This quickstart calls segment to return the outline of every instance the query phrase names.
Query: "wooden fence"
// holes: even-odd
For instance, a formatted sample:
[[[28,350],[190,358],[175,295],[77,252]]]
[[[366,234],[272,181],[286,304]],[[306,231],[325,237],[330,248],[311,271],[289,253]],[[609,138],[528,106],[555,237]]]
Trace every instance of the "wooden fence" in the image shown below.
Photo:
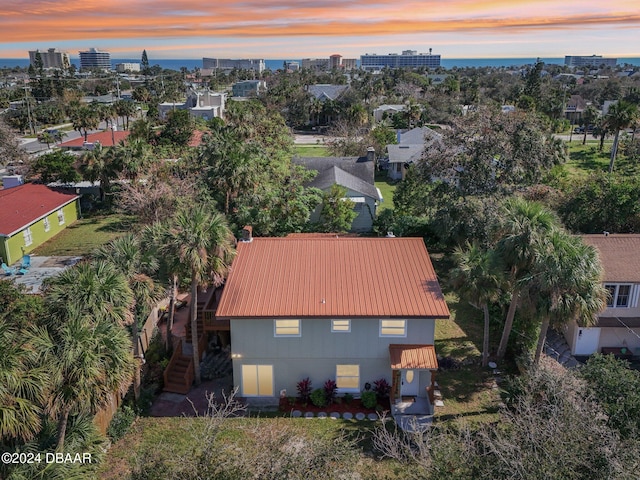
[[[122,402],[122,395],[118,392],[113,392],[110,397],[106,405],[95,414],[94,419],[94,423],[100,432],[105,436],[108,427],[112,419]],[[150,343],[159,318],[159,310],[168,304],[168,299],[165,299],[153,308],[139,333],[139,348],[142,355],[146,353]],[[127,391],[133,382],[133,378],[127,386]],[[141,361],[138,368],[142,367]]]

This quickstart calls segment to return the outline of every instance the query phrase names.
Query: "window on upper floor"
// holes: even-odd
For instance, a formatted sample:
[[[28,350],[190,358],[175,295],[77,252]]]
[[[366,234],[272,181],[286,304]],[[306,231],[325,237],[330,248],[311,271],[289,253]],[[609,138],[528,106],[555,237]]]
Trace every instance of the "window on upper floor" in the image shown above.
[[[331,332],[338,333],[346,333],[350,332],[350,320],[348,319],[335,319],[331,321]]]
[[[279,337],[297,337],[301,336],[301,325],[299,319],[275,319],[274,322],[274,336]]]
[[[631,298],[632,285],[628,284],[605,284],[605,288],[608,290],[607,306],[611,308],[627,308],[631,306],[632,299]]]
[[[406,337],[407,333],[407,321],[403,319],[404,320],[398,320],[380,319],[380,337]]]

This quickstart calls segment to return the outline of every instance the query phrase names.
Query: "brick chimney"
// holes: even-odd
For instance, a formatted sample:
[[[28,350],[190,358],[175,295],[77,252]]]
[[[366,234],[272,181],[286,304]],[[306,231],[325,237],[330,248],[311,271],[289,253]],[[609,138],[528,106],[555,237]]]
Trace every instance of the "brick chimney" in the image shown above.
[[[367,161],[374,162],[375,164],[375,149],[372,147],[368,147],[366,157],[367,157]]]

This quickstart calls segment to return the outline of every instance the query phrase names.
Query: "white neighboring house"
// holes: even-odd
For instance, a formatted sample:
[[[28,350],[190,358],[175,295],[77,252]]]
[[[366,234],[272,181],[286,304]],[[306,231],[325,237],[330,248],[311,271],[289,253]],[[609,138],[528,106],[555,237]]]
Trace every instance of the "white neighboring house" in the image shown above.
[[[575,322],[569,324],[564,333],[573,355],[590,355],[594,353],[613,353],[625,357],[640,355],[640,234],[600,234],[582,236],[585,243],[593,246],[598,250],[604,270],[604,284],[609,292],[608,306],[599,314],[597,324],[592,327],[581,327]]]
[[[388,176],[392,179],[397,180],[404,179],[409,165],[416,162],[421,158],[423,151],[435,142],[441,141],[442,136],[431,129],[427,127],[418,127],[398,134],[398,143],[393,145],[387,145],[388,163]]]
[[[175,110],[188,110],[191,116],[197,118],[201,118],[205,120],[210,120],[214,118],[224,118],[224,113],[227,94],[225,93],[205,91],[201,92],[192,91],[189,94],[186,101],[182,103],[165,102],[158,105],[160,119],[165,120],[169,112]]]
[[[400,104],[390,105],[384,104],[374,109],[373,113],[374,117],[374,121],[377,123],[381,122],[385,118],[385,114],[390,117],[398,113],[406,111],[407,105],[405,104]]]

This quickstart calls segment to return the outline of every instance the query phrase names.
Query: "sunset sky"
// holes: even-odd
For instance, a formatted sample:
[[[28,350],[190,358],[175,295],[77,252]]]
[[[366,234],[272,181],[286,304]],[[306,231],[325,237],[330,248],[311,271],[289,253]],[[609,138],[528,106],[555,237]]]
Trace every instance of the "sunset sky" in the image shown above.
[[[269,59],[325,57],[336,52],[350,59],[366,53],[398,53],[408,48],[425,54],[429,48],[446,58],[561,57],[565,55],[599,55],[622,57],[640,57],[640,0],[559,1],[555,0],[498,0],[481,2],[468,0],[220,0],[213,2],[197,0],[2,0],[0,11],[0,58],[26,58],[29,50],[57,47],[77,57],[78,51],[94,47],[108,51],[116,58],[139,58],[144,48],[151,58],[200,58],[204,56],[239,58],[256,57]]]

